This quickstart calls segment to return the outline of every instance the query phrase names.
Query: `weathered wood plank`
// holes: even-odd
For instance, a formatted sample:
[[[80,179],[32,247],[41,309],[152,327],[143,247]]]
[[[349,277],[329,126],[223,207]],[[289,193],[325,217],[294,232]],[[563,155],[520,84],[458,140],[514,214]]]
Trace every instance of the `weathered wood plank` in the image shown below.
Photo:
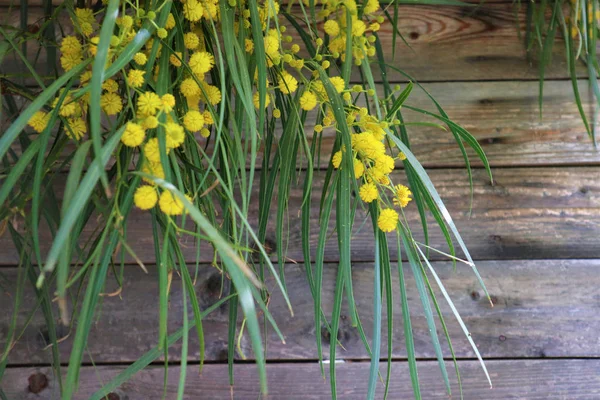
[[[484,170],[474,170],[474,192],[472,212],[469,214],[469,185],[464,170],[439,169],[430,170],[429,174],[446,204],[474,259],[557,258],[600,258],[597,236],[600,231],[600,183],[598,179],[600,167],[570,167],[566,168],[512,168],[495,170],[495,186],[491,185]],[[154,257],[150,213],[133,210],[128,219],[127,234],[129,244],[144,262],[153,263]],[[289,204],[289,224],[284,231],[289,232],[287,256],[293,260],[302,261],[299,211],[302,201],[302,184],[292,187]],[[369,221],[364,229],[360,229],[366,216],[363,210],[358,209],[352,245],[352,253],[354,261],[370,261],[374,258],[372,234]],[[318,207],[324,173],[316,172],[314,180],[312,223],[313,229],[310,234],[313,251],[317,241]],[[0,238],[0,265],[15,265],[19,258],[9,235],[5,233]],[[182,252],[190,262],[196,260],[196,248],[191,237],[181,236]],[[412,204],[405,210],[409,223],[420,239],[420,224],[416,207]],[[430,245],[440,249],[447,249],[445,240],[437,228],[430,226]],[[333,236],[326,244],[325,261],[338,261],[337,242]],[[48,230],[44,229],[40,235],[42,254],[47,252],[52,241]],[[205,243],[201,244],[201,261],[212,262],[212,249]],[[258,202],[251,202],[248,218],[253,225],[257,222]],[[82,244],[95,229],[95,220],[86,226],[81,238]],[[266,237],[272,250],[275,243],[274,229],[269,229]],[[403,173],[399,171],[394,174],[393,182],[403,182]],[[392,258],[396,257],[396,246],[390,246]],[[18,218],[11,222],[22,228],[23,224]],[[258,185],[254,185],[253,198],[257,198]],[[127,255],[128,262],[134,261]],[[438,260],[440,255],[432,254]]]
[[[388,61],[420,81],[438,81],[461,80],[461,81],[523,79],[537,80],[538,76],[538,66],[534,55],[533,60],[528,61],[523,41],[526,13],[526,6],[516,10],[512,3],[493,3],[481,5],[475,9],[469,6],[453,7],[402,5],[399,13],[398,28],[413,50],[409,49],[398,37],[397,44],[397,59]],[[553,63],[546,68],[545,74],[548,79],[568,77],[562,41],[557,38],[557,42],[553,49]],[[379,33],[384,50],[393,48],[392,24],[387,21],[383,23]],[[44,15],[39,9],[31,8],[29,12],[29,23],[34,24]],[[13,14],[5,17],[8,24],[18,25],[19,21],[18,9],[13,9]],[[406,80],[402,75],[389,69],[389,80]],[[294,29],[289,29],[290,34],[295,35],[295,41],[300,42],[299,36],[295,34]],[[42,66],[46,63],[40,58],[38,65]],[[8,68],[9,59],[3,65]],[[586,76],[583,67],[581,76]],[[29,54],[34,55],[34,48]]]
[[[455,273],[450,262],[437,262],[433,264],[470,331],[483,356],[496,358],[531,357],[600,357],[600,316],[597,311],[597,299],[600,295],[599,260],[541,260],[537,261],[482,261],[477,264],[495,304],[491,308],[470,268],[461,264]],[[158,279],[155,266],[150,264],[148,276],[135,266],[125,268],[122,293],[114,297],[103,297],[99,315],[91,330],[86,355],[96,363],[119,362],[132,362],[158,343]],[[303,265],[287,264],[286,281],[295,315],[291,316],[281,295],[271,280],[268,285],[273,291],[269,307],[286,340],[284,345],[271,328],[268,333],[268,360],[317,359],[316,335],[323,335],[326,357],[328,353],[328,333],[314,327],[313,304]],[[50,363],[50,350],[44,350],[45,323],[39,310],[29,326],[23,326],[36,302],[33,292],[28,288],[18,318],[19,330],[25,330],[9,356],[10,364]],[[404,264],[417,356],[420,358],[435,358],[427,326],[409,265]],[[354,293],[364,330],[370,338],[372,330],[373,268],[372,263],[360,263],[353,266]],[[225,306],[203,319],[207,359],[214,361],[226,360],[228,312]],[[221,290],[221,275],[214,269],[205,265],[200,268],[196,287],[200,305],[204,309],[218,301]],[[339,337],[344,349],[338,350],[338,359],[369,359],[356,329],[351,327],[345,308]],[[16,269],[4,269],[2,303],[6,305],[0,312],[0,345],[5,345],[12,314],[16,276]],[[398,291],[397,266],[392,264],[394,298],[393,327],[393,358],[406,358],[404,335]],[[437,293],[457,357],[474,357],[472,350],[442,296]],[[182,325],[181,278],[174,276],[169,312],[171,333]],[[325,314],[330,317],[337,269],[335,265],[328,264],[324,269],[322,303]],[[195,334],[190,334],[189,360],[199,360],[199,351]],[[58,345],[64,362],[68,361],[72,340],[71,336]],[[244,334],[241,344],[246,356],[253,358],[248,337]],[[108,293],[116,291],[118,287],[112,274],[104,291]],[[180,342],[172,347],[170,356],[173,361],[180,358]],[[387,317],[383,314],[383,344],[387,341]],[[382,357],[387,357],[386,343],[382,348]],[[60,330],[59,337],[67,334],[67,328]],[[445,356],[451,356],[446,347]]]
[[[459,363],[465,399],[479,399],[578,400],[599,398],[600,394],[600,360],[494,360],[486,362],[495,388],[490,388],[476,361],[463,361]],[[306,399],[331,399],[328,379],[321,378],[318,365],[314,364],[268,364],[269,396],[260,397],[257,372],[254,365],[237,365],[235,371],[235,383],[232,389],[229,385],[226,365],[206,365],[201,376],[196,373],[196,366],[188,366],[186,385],[186,398],[219,399]],[[48,368],[17,368],[7,370],[3,389],[12,400],[58,398],[57,385]],[[139,373],[115,391],[112,398],[119,399],[138,400],[155,398],[163,393],[163,368],[152,367]],[[362,399],[366,398],[369,367],[368,363],[346,363],[337,365],[338,396],[344,399]],[[125,367],[82,367],[81,379],[76,399],[86,399]],[[419,362],[419,371],[422,397],[426,399],[448,399],[436,362]],[[389,398],[408,399],[413,397],[408,368],[406,362],[393,362]],[[166,399],[176,398],[180,367],[170,366],[166,388]],[[48,387],[33,395],[29,390],[29,377],[35,374],[45,374],[50,381]],[[452,365],[448,364],[454,397],[459,393]],[[384,387],[381,382],[377,388],[377,399],[383,398]],[[380,368],[385,375],[385,366]],[[32,385],[36,391],[40,386]]]
[[[594,148],[586,132],[571,93],[571,83],[564,81],[551,81],[546,83],[543,116],[540,120],[537,94],[538,82],[514,82],[471,82],[429,83],[424,86],[444,108],[451,118],[471,132],[482,146],[492,166],[517,166],[574,164],[600,164],[600,152]],[[464,165],[464,160],[451,134],[434,127],[408,126],[413,152],[425,167],[455,167]],[[321,156],[319,167],[325,167],[334,146],[335,132],[331,129],[326,129],[321,140]],[[406,104],[435,112],[434,105],[422,90],[415,89]],[[594,102],[589,102],[589,92],[587,82],[581,81],[579,87],[586,111],[592,110]],[[440,122],[405,109],[404,115],[407,122]],[[307,135],[311,140],[314,126],[314,118],[309,118],[305,127]],[[0,128],[6,129],[15,118],[5,113]],[[468,150],[473,165],[482,166],[481,162],[474,152]],[[74,143],[65,150],[64,155],[72,154],[75,148]],[[16,146],[14,150],[19,154],[21,146]],[[257,162],[262,161],[262,151]]]

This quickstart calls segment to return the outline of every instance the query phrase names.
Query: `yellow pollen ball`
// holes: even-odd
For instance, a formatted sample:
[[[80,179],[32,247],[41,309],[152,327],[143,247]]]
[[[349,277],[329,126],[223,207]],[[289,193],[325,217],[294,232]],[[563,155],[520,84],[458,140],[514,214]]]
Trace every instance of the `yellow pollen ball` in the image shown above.
[[[158,119],[154,116],[149,116],[145,118],[142,123],[143,127],[147,129],[153,129],[157,127],[159,123]]]
[[[203,114],[195,110],[191,110],[186,113],[184,117],[183,123],[186,129],[192,132],[196,132],[202,129],[204,125],[204,118]]]
[[[380,229],[384,232],[391,232],[395,230],[399,221],[399,217],[398,213],[394,210],[389,208],[381,211],[377,222]]]
[[[198,47],[200,41],[198,37],[195,33],[191,32],[189,32],[184,35],[184,45],[187,49],[192,50]]]
[[[303,110],[309,111],[315,108],[317,104],[317,99],[315,94],[309,91],[305,91],[300,98],[299,103],[300,101],[300,105]]]
[[[157,31],[157,36],[161,39],[165,39],[168,35],[168,34],[167,30],[163,28],[159,28]]]
[[[412,199],[410,196],[412,196],[412,193],[408,187],[400,184],[399,184],[394,187],[396,191],[396,194],[393,200],[394,204],[403,208],[407,206],[408,204]]]
[[[362,177],[364,173],[364,165],[360,160],[356,159],[354,159],[354,174],[356,179],[358,179]]]
[[[175,52],[175,53],[170,55],[169,60],[172,65],[176,67],[180,67],[182,64],[181,60],[182,58],[182,53],[180,52]]]
[[[145,138],[145,132],[143,127],[138,124],[132,122],[128,122],[126,126],[125,130],[121,138],[122,143],[129,147],[136,147],[142,144]]]
[[[373,183],[367,183],[363,185],[362,185],[359,190],[359,195],[362,200],[367,203],[369,203],[379,198],[379,195],[378,190],[375,184]]]
[[[136,63],[140,65],[145,65],[147,61],[147,56],[143,53],[139,52],[135,54],[134,58],[133,58]]]
[[[179,198],[175,197],[170,191],[165,191],[161,193],[159,201],[159,206],[162,212],[163,212],[167,215],[173,216],[178,215],[182,215],[184,208],[183,202]],[[191,200],[187,195],[188,200]]]
[[[190,57],[189,64],[190,68],[196,75],[201,76],[210,71],[214,65],[214,59],[213,55],[207,52],[196,52]]]
[[[293,76],[286,72],[283,72],[282,76],[279,77],[279,88],[283,94],[288,94],[292,93],[296,91],[298,86],[298,82]]]
[[[172,111],[176,104],[176,102],[175,98],[172,94],[166,93],[168,94],[164,94],[161,98],[161,107],[160,107],[163,111],[168,113]]]
[[[139,209],[144,210],[148,210],[154,207],[158,200],[158,195],[155,188],[148,185],[144,185],[137,188],[134,195],[134,203]]]
[[[107,93],[101,96],[100,105],[104,111],[108,115],[115,115],[119,113],[122,109],[122,102],[120,97],[115,93]]]
[[[144,77],[145,71],[133,69],[129,71],[127,79],[129,86],[136,88],[138,88],[142,86],[144,82]]]
[[[342,151],[337,151],[332,158],[332,164],[334,167],[334,168],[338,169],[340,166],[343,158]]]
[[[166,139],[166,143],[167,149],[176,148],[182,145],[185,139],[185,134],[183,128],[178,124],[174,122],[168,122],[165,126]]]
[[[341,93],[344,89],[345,88],[345,84],[344,79],[338,76],[334,77],[331,77],[330,80],[335,89],[337,93]]]
[[[160,150],[159,145],[158,138],[151,138],[144,146],[144,154],[147,159],[152,162],[156,163],[160,163],[161,160],[160,155]],[[171,149],[168,148],[167,147],[167,155]]]
[[[158,109],[162,106],[161,98],[155,93],[151,92],[145,92],[140,95],[137,102],[137,108],[140,113],[147,116],[150,115],[154,115]]]
[[[331,36],[336,36],[340,33],[340,28],[338,22],[334,20],[327,20],[324,25],[324,29],[327,34]]]

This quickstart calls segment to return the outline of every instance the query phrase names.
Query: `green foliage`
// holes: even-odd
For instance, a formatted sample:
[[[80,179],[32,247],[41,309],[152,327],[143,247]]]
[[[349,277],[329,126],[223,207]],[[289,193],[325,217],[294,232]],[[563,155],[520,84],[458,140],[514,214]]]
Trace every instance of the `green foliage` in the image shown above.
[[[292,313],[293,300],[288,297],[285,274],[288,221],[298,210],[288,210],[292,187],[302,187],[301,236],[307,279],[313,299],[317,352],[322,374],[324,361],[321,328],[327,330],[331,339],[329,362],[332,399],[337,397],[336,378],[337,339],[343,302],[371,360],[367,399],[376,397],[382,346],[387,352],[386,397],[391,379],[393,309],[401,307],[410,374],[415,398],[421,398],[412,325],[401,253],[408,257],[447,392],[451,388],[431,304],[432,301],[455,362],[450,336],[428,277],[433,276],[478,356],[477,350],[428,258],[429,213],[443,233],[454,261],[456,241],[487,294],[483,281],[443,202],[421,164],[411,152],[410,126],[438,127],[454,136],[463,156],[472,186],[468,147],[490,171],[483,149],[469,132],[452,121],[431,95],[433,112],[409,105],[412,92],[423,87],[387,61],[375,25],[368,37],[356,33],[363,19],[383,24],[383,14],[391,20],[395,50],[399,4],[416,2],[391,2],[378,20],[365,11],[368,1],[339,10],[339,21],[347,21],[337,39],[317,30],[316,2],[301,3],[280,12],[304,43],[304,56],[291,52],[275,56],[266,48],[267,26],[282,32],[283,19],[268,11],[275,3],[220,1],[213,4],[218,13],[202,17],[192,28],[187,10],[180,3],[153,1],[140,6],[109,0],[96,42],[81,34],[87,50],[95,56],[69,68],[50,82],[27,57],[26,44],[41,43],[52,61],[58,46],[47,26],[37,35],[17,35],[2,29],[1,56],[11,50],[24,63],[36,87],[16,81],[7,83],[2,107],[17,117],[0,139],[2,177],[0,218],[6,225],[21,256],[8,341],[0,359],[0,380],[21,327],[17,322],[25,285],[32,285],[49,329],[54,368],[64,400],[75,396],[91,324],[100,312],[99,300],[109,278],[122,282],[111,271],[126,268],[126,256],[145,267],[128,242],[127,230],[134,207],[143,208],[135,194],[144,181],[158,193],[169,195],[178,213],[156,205],[142,216],[150,220],[158,277],[158,345],[91,396],[98,400],[162,355],[167,376],[169,347],[181,339],[181,370],[177,398],[184,398],[189,332],[193,328],[199,341],[200,371],[205,360],[203,319],[212,311],[227,303],[229,315],[228,346],[229,380],[234,383],[234,358],[246,358],[237,345],[245,334],[249,336],[260,377],[261,391],[267,393],[265,331],[270,326],[284,342],[284,338],[269,310],[270,291],[280,291]],[[374,250],[374,323],[370,344],[361,323],[353,291],[351,242],[357,226],[372,224]],[[408,183],[414,207],[398,206],[398,189],[385,177],[369,176],[377,163],[355,148],[357,139],[368,117],[382,130],[382,153],[401,164]],[[169,147],[168,121],[180,122],[195,106],[179,87],[185,78],[192,77],[206,99],[211,88],[220,89],[221,101],[205,101],[204,118],[214,121],[201,138],[187,127],[181,145]],[[143,123],[138,100],[145,92],[158,95],[166,111],[157,114],[158,127],[145,130],[157,140],[160,174],[147,170],[149,159],[145,146],[127,144],[128,122]],[[195,285],[198,268],[213,269],[232,285],[230,294],[203,312]],[[322,301],[325,246],[335,233],[339,255],[332,314],[326,315]],[[187,58],[191,52],[184,36],[195,28],[204,49],[214,57],[206,82]],[[54,324],[59,315],[62,324],[70,327],[74,342],[63,381]],[[85,120],[90,136],[76,139],[72,120],[62,109],[72,102],[87,101]],[[110,114],[102,103],[110,80],[118,81],[122,109]],[[174,334],[168,335],[169,300],[183,302],[182,327]],[[313,168],[323,156],[329,161],[317,208]],[[388,235],[384,231],[394,231],[400,288],[393,287]],[[419,212],[426,245],[417,242],[404,212]],[[85,30],[86,21],[71,1],[57,8],[74,19],[76,30]],[[291,90],[282,62],[299,61],[298,89]],[[367,183],[377,183],[379,199],[366,205],[359,189]],[[181,237],[192,237],[197,249],[195,261],[185,259]],[[397,208],[400,216],[392,228],[380,223],[381,211]],[[52,234],[50,250],[45,254],[39,239],[42,220]],[[130,37],[123,34],[123,15],[134,15],[139,25]],[[274,223],[277,269],[264,244]],[[201,264],[200,243],[209,243],[215,251],[211,265]],[[393,88],[386,71],[393,68],[406,76],[403,88]],[[322,155],[323,125],[333,136],[333,153]],[[144,83],[136,88],[128,81],[127,71],[144,71]],[[182,299],[171,299],[171,280],[182,279]],[[302,103],[304,94],[318,93],[318,112]],[[26,126],[42,114],[48,119],[38,134]],[[387,312],[387,346],[382,345],[382,317],[384,298]],[[556,8],[550,38],[564,22],[560,9]],[[18,215],[24,215],[24,234],[17,232],[10,221]],[[464,6],[458,1],[438,0],[417,3]],[[404,122],[406,111],[428,120]],[[304,126],[312,118],[320,128],[306,133]],[[171,93],[176,104],[170,112],[163,102]],[[140,50],[147,56],[146,67],[134,60]],[[27,101],[21,110],[11,96],[17,94]],[[318,208],[318,226],[311,226],[311,211]],[[87,241],[82,240],[84,229],[97,226]],[[336,51],[330,51],[335,39],[343,42]],[[58,299],[58,314],[51,304],[55,293]],[[171,17],[175,21],[169,31],[163,28]],[[358,160],[367,174],[354,169]],[[247,12],[247,25],[239,17]],[[258,201],[257,216],[251,213]],[[250,39],[254,50],[246,50]],[[399,289],[399,301],[392,296]]]

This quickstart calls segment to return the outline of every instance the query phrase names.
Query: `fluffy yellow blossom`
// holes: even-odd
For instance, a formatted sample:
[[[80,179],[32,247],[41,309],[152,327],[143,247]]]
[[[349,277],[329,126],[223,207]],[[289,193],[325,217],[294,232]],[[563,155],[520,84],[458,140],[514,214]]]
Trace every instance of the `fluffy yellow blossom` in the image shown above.
[[[67,36],[63,38],[61,43],[60,50],[62,54],[67,54],[71,55],[75,54],[81,57],[82,51],[82,46],[78,39],[74,36]]]
[[[128,15],[124,15],[119,21],[121,26],[127,29],[132,27],[133,25],[133,19],[132,17]]]
[[[390,156],[386,154],[383,154],[376,158],[375,164],[375,168],[376,168],[383,172],[383,174],[388,174],[392,172],[394,168],[394,159]]]
[[[81,74],[80,78],[80,82],[82,83],[86,83],[87,82],[91,79],[92,73],[92,71],[85,71],[85,72]]]
[[[309,91],[305,91],[302,95],[299,100],[300,105],[303,110],[309,111],[315,108],[317,104],[317,99],[315,94]]]
[[[164,39],[167,38],[168,34],[168,32],[167,30],[163,28],[159,28],[158,30],[157,28],[157,35],[160,39]]]
[[[182,53],[180,52],[176,52],[172,54],[171,54],[169,58],[170,63],[174,66],[176,67],[180,67],[182,64],[181,60],[182,58]]]
[[[70,96],[68,94],[64,99],[60,107],[59,111],[59,115],[63,117],[68,117],[73,116],[81,110],[77,107],[77,103],[72,101]],[[58,104],[59,98],[56,98],[53,103],[54,108]]]
[[[83,60],[83,56],[79,54],[73,53],[75,54],[63,54],[60,59],[61,67],[66,71],[68,71],[80,64]]]
[[[140,125],[132,122],[128,122],[121,138],[121,142],[125,145],[129,147],[136,147],[142,144],[145,139],[145,132],[144,128]]]
[[[108,115],[115,115],[119,113],[122,109],[122,101],[118,94],[114,93],[106,93],[101,96],[100,105],[104,111]]]
[[[221,91],[215,86],[207,84],[203,84],[203,89],[205,94],[202,95],[202,99],[206,102],[211,103],[209,104],[215,105],[220,103],[222,99]]]
[[[378,227],[384,232],[391,232],[395,230],[399,221],[399,217],[398,213],[394,210],[389,208],[381,210],[380,214],[377,221]]]
[[[379,10],[380,6],[379,0],[367,0],[367,2],[362,11],[366,14],[371,14]]]
[[[369,203],[379,198],[379,195],[378,190],[375,184],[373,183],[366,183],[361,186],[359,190],[359,195],[362,200],[367,203]]]
[[[84,36],[88,36],[93,33],[96,22],[95,18],[93,14],[93,10],[88,8],[76,8],[75,11],[76,20],[74,25],[79,28],[81,32]]]
[[[207,52],[202,51],[194,53],[191,57],[188,64],[190,68],[194,73],[200,77],[211,70],[214,65],[214,59],[213,55]]]
[[[381,156],[385,154],[385,146],[382,142],[375,139],[372,134],[366,132],[359,134],[353,134],[351,138],[353,147],[362,157],[366,157],[375,160]]]
[[[286,72],[283,72],[278,81],[279,81],[279,88],[283,94],[290,94],[296,91],[298,86],[298,81],[290,74]]]
[[[354,174],[357,179],[362,177],[364,173],[364,164],[360,160],[355,158],[353,162],[354,164]]]
[[[181,82],[180,86],[180,90],[183,95],[187,97],[192,97],[200,95],[201,91],[200,88],[196,82],[193,78],[186,78]]]
[[[267,35],[264,39],[264,44],[265,52],[268,56],[273,57],[279,54],[279,49],[280,43],[278,37],[270,35]]]
[[[107,92],[114,93],[118,91],[119,90],[119,86],[117,82],[115,80],[111,79],[107,79],[102,85],[102,89],[106,90]]]
[[[185,116],[183,121],[185,128],[192,132],[196,132],[200,130],[204,125],[204,118],[203,114],[196,110],[192,110],[187,112]]]
[[[273,109],[272,114],[274,118],[280,118],[281,116],[281,112],[278,108],[274,108],[276,109]]]
[[[186,0],[183,6],[183,13],[185,18],[192,22],[197,22],[203,17],[204,9],[200,1],[194,0]]]
[[[183,127],[178,124],[174,122],[169,122],[165,124],[166,142],[167,149],[176,148],[182,145],[185,139],[185,133]]]
[[[28,124],[30,126],[37,132],[40,133],[44,131],[49,121],[50,117],[50,115],[42,111],[38,111],[29,119]]]
[[[245,51],[248,53],[252,53],[254,49],[254,42],[250,39],[245,39]]]
[[[168,94],[164,94],[161,98],[161,110],[167,113],[170,113],[174,108],[176,104],[176,102],[175,98],[172,94],[166,93]]]
[[[144,146],[144,154],[147,159],[152,162],[159,163],[161,162],[160,153],[160,149],[159,145],[158,138],[151,138]],[[167,156],[170,151],[169,147],[166,148]]]
[[[140,52],[139,52],[135,54],[134,58],[133,58],[136,63],[140,65],[145,65],[147,61],[147,57],[144,53]]]
[[[253,103],[255,108],[258,109],[259,109],[260,106],[259,101],[259,92],[255,92],[253,96]],[[268,107],[270,103],[270,97],[268,93],[266,93],[265,103],[265,107]]]
[[[131,69],[128,74],[127,81],[129,86],[136,88],[138,88],[142,86],[144,82],[144,77],[145,71],[141,70],[133,69]]]
[[[218,11],[217,6],[217,5],[212,2],[208,1],[204,1],[201,3],[205,6],[204,7],[203,17],[207,19],[212,19],[214,20],[217,16]]]
[[[341,93],[344,89],[345,87],[345,83],[343,78],[338,76],[334,77],[331,77],[330,80],[332,84],[337,92],[337,93]]]
[[[183,213],[184,207],[183,202],[178,198],[168,191],[163,191],[160,196],[159,202],[159,206],[162,212],[166,214],[171,216],[180,215]],[[191,201],[190,197],[186,195],[186,198]]]
[[[362,36],[365,32],[366,28],[366,24],[361,20],[354,20],[352,24],[352,32],[353,36],[358,37]]]
[[[164,171],[161,162],[156,162],[146,161],[142,166],[141,171],[152,176],[156,178],[164,179],[165,177]],[[145,178],[141,178],[147,183],[154,184],[153,181]]]
[[[141,123],[142,127],[145,129],[153,129],[157,127],[158,127],[159,123],[158,119],[154,116],[147,116]]]
[[[341,150],[337,152],[336,152],[332,158],[332,164],[336,169],[340,167],[343,157],[342,151]]]
[[[210,110],[206,109],[203,113],[204,122],[206,125],[210,125],[214,124],[214,120]]]
[[[158,201],[158,195],[156,189],[153,187],[148,185],[144,185],[137,188],[134,195],[134,202],[135,206],[142,210],[148,210],[154,207]]]
[[[192,50],[196,49],[199,45],[200,44],[200,40],[198,36],[194,33],[193,32],[189,32],[184,35],[184,45],[186,49]]]
[[[340,28],[338,22],[334,20],[329,20],[325,22],[324,26],[324,30],[328,35],[332,36],[336,36],[340,33]]]
[[[172,13],[168,13],[170,14],[167,17],[166,23],[165,24],[165,28],[168,30],[172,29],[175,27],[176,23],[175,19]]]
[[[407,206],[408,204],[412,199],[410,196],[412,196],[412,193],[408,187],[401,184],[399,184],[394,187],[396,192],[393,200],[394,204],[403,208]]]
[[[208,138],[210,135],[210,130],[206,128],[202,128],[200,131],[200,135],[205,138]]]
[[[86,124],[84,120],[80,118],[74,119],[69,119],[67,123],[64,128],[66,134],[69,138],[79,140],[87,133],[87,128]]]
[[[160,97],[156,93],[152,92],[145,92],[140,95],[137,102],[137,108],[140,113],[147,116],[150,115],[155,115],[158,109],[162,108],[162,102]]]

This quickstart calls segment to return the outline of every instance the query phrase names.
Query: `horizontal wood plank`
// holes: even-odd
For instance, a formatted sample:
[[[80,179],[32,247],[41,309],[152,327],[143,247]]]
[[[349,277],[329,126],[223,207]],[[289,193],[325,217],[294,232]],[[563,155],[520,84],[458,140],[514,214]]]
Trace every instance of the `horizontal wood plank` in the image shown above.
[[[543,113],[540,119],[537,82],[514,82],[470,82],[430,83],[423,85],[444,108],[452,120],[466,128],[478,141],[484,150],[492,166],[571,165],[600,165],[600,151],[594,148],[585,130],[571,92],[571,83],[564,81],[546,82]],[[411,125],[407,127],[414,154],[425,167],[464,167],[464,159],[451,133],[435,127]],[[325,129],[321,141],[321,157],[314,167],[326,167],[334,145],[335,133],[332,129]],[[436,111],[432,102],[422,90],[414,89],[407,101],[407,105],[431,111]],[[403,114],[407,123],[440,121],[405,109]],[[586,111],[592,111],[594,102],[590,101],[587,82],[581,80],[579,87]],[[313,136],[314,116],[310,116],[305,125],[305,131],[310,140]],[[4,113],[0,129],[8,128],[16,116]],[[482,162],[469,147],[468,152],[472,165],[481,166]],[[72,141],[64,151],[64,157],[71,155],[77,146]],[[16,144],[14,149],[17,154],[21,153],[20,145]],[[26,105],[20,98],[15,98],[19,104]],[[260,163],[262,159],[262,150],[256,162]],[[383,94],[382,87],[378,86],[379,93]],[[277,135],[282,132],[278,126]],[[202,143],[206,140],[199,138]]]
[[[528,59],[523,40],[526,23],[526,9],[525,5],[517,9],[510,3],[487,3],[475,8],[470,6],[454,7],[411,5],[402,5],[399,10],[398,29],[410,46],[410,49],[399,37],[396,44],[397,54],[393,60],[389,51],[388,63],[421,81],[463,81],[525,79],[537,80],[539,73],[535,50],[532,55],[532,60]],[[563,41],[557,36],[557,42],[553,49],[552,64],[546,67],[545,76],[549,79],[568,77]],[[379,35],[384,49],[392,49],[394,45],[392,36],[393,26],[387,20],[382,25]],[[35,28],[43,17],[41,9],[32,7],[29,11],[28,24]],[[6,73],[23,72],[15,61],[8,57],[3,64]],[[11,13],[5,16],[6,24],[19,25],[19,8],[14,8]],[[406,77],[391,69],[387,72],[391,81],[405,81]],[[64,14],[64,23],[59,24],[65,27],[67,33],[72,31],[68,16]],[[32,60],[35,56],[36,50],[33,41],[28,54]],[[37,64],[41,69],[45,64],[45,55],[43,51]],[[288,31],[295,36],[295,41],[300,42],[299,37],[291,27]],[[584,68],[581,68],[581,76],[585,76]]]
[[[484,357],[502,358],[519,357],[600,357],[600,316],[597,312],[597,299],[600,295],[600,260],[539,260],[535,261],[481,261],[477,265],[490,293],[495,307],[491,307],[470,268],[459,263],[455,273],[450,262],[437,262],[433,264]],[[121,363],[132,362],[158,343],[158,277],[155,265],[148,265],[148,276],[135,266],[129,266],[124,271],[123,288],[118,296],[103,297],[99,314],[90,332],[85,361],[99,363],[117,362]],[[268,278],[268,288],[273,291],[268,307],[287,341],[283,344],[271,328],[268,332],[268,360],[284,360],[317,359],[316,334],[323,337],[325,357],[329,354],[327,330],[314,328],[313,301],[306,278],[304,265],[288,264],[285,269],[287,286],[294,313],[292,317],[272,279]],[[41,312],[36,312],[30,325],[24,325],[37,300],[29,286],[17,318],[19,330],[22,334],[9,355],[9,364],[29,364],[48,363],[52,360],[50,350],[44,349],[47,332]],[[410,267],[405,264],[404,268],[417,358],[436,358]],[[353,266],[353,282],[355,299],[366,334],[371,337],[373,318],[373,263],[358,263]],[[224,361],[227,357],[228,308],[224,306],[203,319],[207,361]],[[205,265],[200,268],[196,289],[201,308],[205,309],[217,302],[221,293],[221,275],[213,268]],[[337,357],[341,359],[369,359],[357,331],[351,325],[344,305],[339,338],[345,349],[339,349]],[[4,269],[2,303],[6,305],[0,312],[0,345],[5,345],[11,319],[17,275],[15,269]],[[393,289],[393,358],[406,358],[404,331],[400,306],[397,267],[392,265]],[[450,333],[456,355],[463,358],[475,356],[446,302],[436,288],[437,296]],[[174,276],[169,311],[169,329],[172,333],[182,325],[181,278]],[[337,267],[328,263],[324,268],[322,304],[324,315],[331,316]],[[199,346],[193,330],[190,335],[189,360],[199,360]],[[67,362],[73,339],[72,335],[59,344],[63,362]],[[382,357],[387,357],[387,317],[384,311]],[[247,357],[253,358],[248,335],[244,334],[240,346]],[[112,273],[108,278],[105,293],[114,293],[119,288]],[[171,347],[170,360],[180,359],[181,342]],[[58,337],[66,336],[69,329],[60,327]],[[451,356],[444,343],[444,355]]]
[[[600,360],[495,360],[487,363],[494,386],[491,390],[477,361],[463,361],[459,363],[465,399],[479,399],[578,400],[599,398],[600,394]],[[268,396],[260,397],[257,372],[254,365],[236,365],[235,370],[235,383],[232,389],[228,384],[227,365],[206,365],[200,377],[195,366],[188,366],[186,382],[186,399],[258,399],[330,399],[329,380],[321,377],[318,364],[276,364],[266,366],[270,392]],[[49,399],[58,397],[57,385],[48,369],[19,368],[7,370],[3,389],[11,399]],[[111,399],[143,400],[157,398],[163,393],[163,368],[153,367],[139,373],[113,392]],[[362,399],[366,398],[369,369],[368,363],[346,363],[337,365],[338,397],[345,399]],[[86,399],[125,368],[123,367],[86,367],[81,370],[79,390],[75,399]],[[427,399],[448,399],[437,364],[433,362],[419,362],[419,370],[422,398]],[[404,399],[413,397],[407,364],[403,362],[393,362],[389,398]],[[165,393],[167,399],[176,398],[180,367],[170,366]],[[29,390],[29,378],[37,374],[44,374],[49,380],[49,385],[34,396]],[[447,363],[454,396],[459,397],[453,366]],[[377,387],[376,398],[383,398],[384,386],[380,382]],[[38,375],[31,380],[37,382],[44,379]],[[36,392],[42,385],[31,385]],[[385,375],[385,366],[381,365],[381,372]]]
[[[429,174],[452,216],[473,257],[477,259],[554,258],[600,258],[597,236],[600,231],[600,196],[599,167],[571,167],[567,168],[514,168],[494,170],[496,184],[492,186],[484,170],[474,169],[474,193],[472,209],[469,213],[470,190],[465,170],[430,169]],[[127,234],[128,242],[143,262],[155,262],[150,214],[134,209],[128,217]],[[291,189],[288,209],[289,219],[284,231],[289,234],[286,244],[288,258],[300,262],[303,258],[301,248],[301,220],[298,214],[302,203],[302,182]],[[364,210],[358,209],[351,248],[354,261],[370,261],[374,258],[373,241],[370,220],[360,229],[367,217]],[[317,172],[314,176],[310,235],[313,257],[318,237],[318,207],[324,176],[324,172]],[[20,259],[9,234],[5,232],[0,238],[0,265],[15,265]],[[420,234],[421,226],[415,204],[411,203],[405,211],[410,225],[418,239],[423,240]],[[190,237],[182,236],[180,242],[187,261],[196,261],[195,241]],[[447,249],[446,241],[437,227],[430,225],[430,245],[441,250]],[[330,237],[325,246],[325,261],[335,262],[339,259],[336,237]],[[52,241],[48,228],[41,230],[40,239],[42,254],[46,254]],[[200,247],[200,261],[212,262],[212,248],[203,241]],[[267,246],[274,252],[276,241],[274,226],[275,222],[273,217],[267,235]],[[83,244],[95,230],[97,222],[93,219],[85,228],[80,240]],[[248,217],[251,224],[256,224],[258,215],[258,201],[250,204]],[[23,223],[18,215],[10,221],[18,229],[22,229]],[[399,171],[393,175],[393,182],[404,182],[403,172]],[[395,246],[390,245],[391,256],[395,260],[397,253]],[[255,184],[252,198],[257,199],[259,185]],[[433,253],[431,258],[440,259],[439,254]],[[132,263],[132,258],[127,254],[126,259]],[[336,217],[334,208],[331,221]],[[276,199],[272,208],[276,209]],[[332,221],[330,230],[335,226]]]

